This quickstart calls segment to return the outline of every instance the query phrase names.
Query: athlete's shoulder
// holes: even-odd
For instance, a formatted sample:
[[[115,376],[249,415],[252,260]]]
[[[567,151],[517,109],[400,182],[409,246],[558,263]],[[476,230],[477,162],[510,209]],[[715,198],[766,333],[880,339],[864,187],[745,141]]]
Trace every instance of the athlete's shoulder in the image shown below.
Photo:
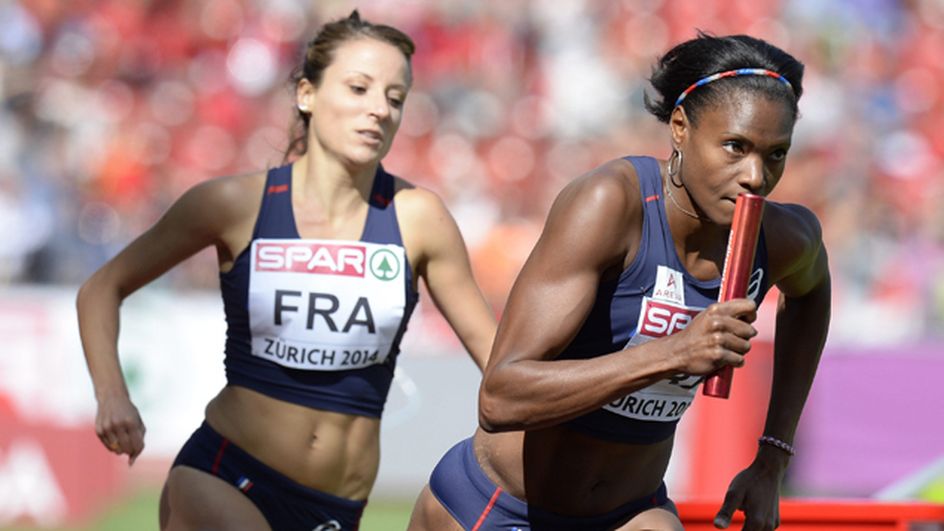
[[[564,186],[550,208],[539,243],[557,249],[570,249],[572,256],[580,256],[579,267],[608,268],[624,263],[640,237],[643,218],[642,205],[636,172],[632,164],[624,159],[615,159],[606,162],[575,178]]]
[[[765,207],[763,223],[765,236],[768,243],[768,251],[774,280],[787,276],[813,262],[823,246],[821,225],[815,213],[803,205],[768,201]]]
[[[625,159],[621,158],[608,161],[579,176],[566,185],[558,196],[554,204],[560,206],[571,205],[614,220],[634,220],[641,207],[639,177],[633,164]]]
[[[220,202],[237,200],[248,193],[255,191],[261,193],[266,177],[266,171],[257,171],[255,172],[210,178],[192,185],[183,196],[189,196],[204,201],[211,201]]]
[[[265,170],[247,173],[212,178],[195,185],[188,192],[197,196],[201,199],[221,208],[234,207],[240,207],[244,203],[254,202],[258,206],[256,199],[262,197],[262,190],[265,185],[266,175]]]
[[[576,178],[573,182],[588,182],[593,183],[598,186],[608,187],[610,186],[622,189],[638,189],[638,175],[635,167],[630,161],[625,158],[617,158],[605,162]]]
[[[398,217],[401,221],[411,219],[428,220],[429,216],[441,216],[447,209],[444,200],[435,192],[428,188],[414,184],[398,176],[394,176],[394,198]]]
[[[266,171],[254,172],[213,178],[197,183],[185,192],[177,202],[177,206],[185,209],[198,219],[203,219],[209,223],[218,224],[237,223],[247,216],[252,216],[258,213],[266,177]]]
[[[797,204],[767,201],[763,221],[768,231],[774,230],[779,238],[787,241],[816,245],[822,240],[822,228],[816,214],[807,207]]]

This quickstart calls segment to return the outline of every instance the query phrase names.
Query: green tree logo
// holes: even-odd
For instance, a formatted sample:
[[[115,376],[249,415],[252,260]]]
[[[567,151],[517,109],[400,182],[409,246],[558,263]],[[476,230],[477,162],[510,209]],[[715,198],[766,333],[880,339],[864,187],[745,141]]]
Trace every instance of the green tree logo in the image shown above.
[[[377,279],[385,281],[392,280],[398,278],[401,268],[400,260],[395,253],[388,249],[379,249],[372,254],[370,260],[370,268],[371,272]]]

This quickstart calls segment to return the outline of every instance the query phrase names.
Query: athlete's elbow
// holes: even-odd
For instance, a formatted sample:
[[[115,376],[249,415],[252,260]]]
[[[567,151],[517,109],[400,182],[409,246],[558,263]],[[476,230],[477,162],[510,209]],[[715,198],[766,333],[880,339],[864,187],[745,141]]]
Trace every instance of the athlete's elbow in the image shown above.
[[[483,383],[479,396],[479,425],[485,432],[494,433],[517,430],[523,428],[524,423],[517,408],[509,398],[489,389],[489,386]]]
[[[79,288],[76,293],[75,303],[77,311],[81,314],[85,308],[92,304],[92,300],[101,293],[101,289],[97,284],[97,279],[96,275],[93,275],[84,282]]]
[[[511,419],[501,414],[501,412],[495,408],[483,406],[480,401],[479,413],[478,417],[479,421],[479,426],[485,431],[489,433],[496,433],[509,431],[513,431],[516,425]]]
[[[112,299],[116,300],[119,305],[133,290],[129,288],[123,283],[118,280],[118,275],[115,274],[114,268],[107,264],[93,273],[81,284],[76,295],[76,305],[81,306],[87,304],[93,304],[97,301]]]
[[[501,432],[501,419],[497,411],[494,402],[486,399],[481,394],[479,398],[478,417],[479,426],[485,431],[491,433]]]

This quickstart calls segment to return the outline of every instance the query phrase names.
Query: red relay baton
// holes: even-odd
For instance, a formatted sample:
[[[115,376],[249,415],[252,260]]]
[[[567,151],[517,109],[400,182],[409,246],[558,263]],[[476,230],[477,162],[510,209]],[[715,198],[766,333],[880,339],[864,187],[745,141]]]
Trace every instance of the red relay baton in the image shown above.
[[[746,297],[755,254],[765,200],[762,196],[742,192],[737,198],[726,254],[719,296],[719,302]],[[727,366],[710,375],[704,382],[703,395],[728,399],[733,375],[733,366]]]

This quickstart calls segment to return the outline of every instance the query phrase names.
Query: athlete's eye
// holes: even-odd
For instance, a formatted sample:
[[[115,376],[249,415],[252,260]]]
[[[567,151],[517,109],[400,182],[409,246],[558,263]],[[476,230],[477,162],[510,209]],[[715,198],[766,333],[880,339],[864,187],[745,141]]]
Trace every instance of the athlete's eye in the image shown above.
[[[785,160],[787,155],[787,149],[779,149],[770,154],[770,159],[776,162],[781,162]]]
[[[735,140],[729,140],[722,143],[724,149],[734,154],[744,154],[744,148],[743,144],[739,141]]]

